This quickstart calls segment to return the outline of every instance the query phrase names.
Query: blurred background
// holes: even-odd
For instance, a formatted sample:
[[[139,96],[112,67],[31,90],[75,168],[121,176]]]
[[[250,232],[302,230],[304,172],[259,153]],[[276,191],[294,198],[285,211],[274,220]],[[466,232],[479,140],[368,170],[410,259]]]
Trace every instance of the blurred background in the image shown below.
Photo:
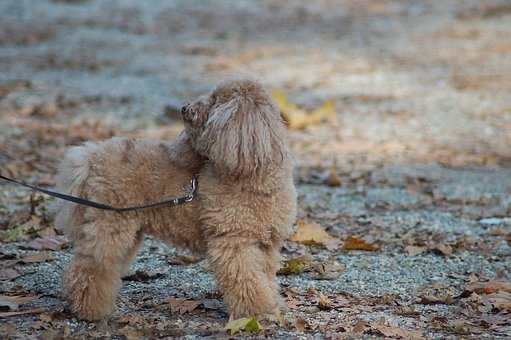
[[[108,138],[113,135],[135,135],[143,137],[172,138],[181,127],[176,109],[186,100],[210,90],[219,80],[228,75],[251,74],[258,76],[277,95],[282,109],[299,121],[291,126],[291,139],[299,164],[306,167],[336,164],[343,171],[366,170],[383,163],[436,162],[455,166],[474,165],[509,165],[511,158],[511,30],[509,1],[291,1],[129,1],[74,0],[14,1],[5,0],[0,3],[0,161],[10,174],[25,178],[34,174],[36,180],[52,182],[43,175],[52,173],[63,147],[87,140]],[[315,117],[302,122],[303,114]]]
[[[334,259],[345,266],[341,275],[322,282],[305,274],[281,277],[283,284],[304,292],[310,287],[329,292],[346,291],[363,297],[396,294],[403,298],[417,295],[420,287],[439,283],[459,295],[469,280],[510,276],[511,208],[511,0],[441,0],[318,0],[314,1],[244,0],[0,0],[0,172],[42,186],[53,186],[57,163],[68,146],[118,136],[171,139],[183,128],[179,115],[180,104],[206,92],[226,76],[243,74],[256,75],[266,84],[288,124],[291,146],[296,158],[296,181],[299,193],[299,220],[314,221],[340,240],[358,240],[357,247],[339,252],[311,251],[315,261]],[[0,264],[0,294],[44,294],[38,305],[61,306],[57,269],[68,261],[70,251],[54,252],[69,245],[56,229],[47,208],[52,199],[0,182],[0,259],[19,261]],[[136,279],[124,286],[122,308],[136,311],[142,291],[151,296],[163,294],[201,299],[212,290],[211,281],[203,266],[172,260],[176,252],[148,239],[135,268],[171,268],[175,281],[160,273],[148,286]],[[459,316],[465,305],[435,301],[418,309],[422,318],[408,323],[442,337],[458,327],[445,320],[446,329],[435,328],[431,315]],[[470,315],[471,332],[490,332],[478,314]],[[353,310],[352,316],[380,317],[373,301],[363,310]],[[308,248],[287,245],[285,257],[309,253]],[[17,260],[33,251],[41,257],[31,265]],[[167,335],[197,334],[195,327]],[[362,305],[361,300],[350,300],[349,306]],[[216,324],[224,322],[225,315],[213,319]],[[507,329],[490,333],[500,337]],[[378,253],[354,252],[362,249]],[[321,321],[326,315],[314,314]]]

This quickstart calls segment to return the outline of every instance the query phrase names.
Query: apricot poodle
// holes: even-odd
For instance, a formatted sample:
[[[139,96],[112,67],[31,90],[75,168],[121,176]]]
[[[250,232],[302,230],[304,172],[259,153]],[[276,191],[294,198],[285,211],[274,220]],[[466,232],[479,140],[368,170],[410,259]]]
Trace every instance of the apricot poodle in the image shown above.
[[[197,199],[184,205],[120,213],[94,209],[67,202],[58,202],[56,225],[63,228],[74,244],[74,258],[63,276],[63,287],[71,308],[79,317],[90,320],[99,320],[112,313],[122,277],[127,271],[145,235],[150,235],[174,245],[205,255],[228,307],[231,319],[246,316],[264,316],[278,314],[281,304],[276,275],[279,265],[281,244],[289,235],[296,213],[296,195],[292,177],[292,162],[286,140],[286,131],[278,110],[263,87],[257,81],[243,79],[225,81],[209,94],[183,107],[182,113],[185,129],[174,142],[154,141],[118,138],[71,148],[61,163],[57,179],[57,187],[64,192],[111,205],[124,206],[154,202],[169,197],[180,196],[192,177],[197,174],[199,186]]]

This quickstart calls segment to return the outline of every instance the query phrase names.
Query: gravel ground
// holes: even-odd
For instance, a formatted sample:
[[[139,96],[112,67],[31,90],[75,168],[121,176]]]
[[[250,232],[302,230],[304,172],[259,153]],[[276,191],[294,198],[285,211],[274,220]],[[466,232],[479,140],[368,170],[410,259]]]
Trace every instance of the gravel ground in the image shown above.
[[[475,280],[510,280],[511,268],[511,1],[293,1],[195,1],[5,0],[0,3],[0,170],[41,185],[52,185],[56,164],[66,146],[117,135],[172,139],[181,128],[174,109],[187,99],[202,93],[229,74],[248,73],[259,75],[270,88],[285,92],[289,101],[311,110],[330,100],[337,114],[333,120],[290,132],[290,141],[296,157],[296,181],[299,194],[299,220],[317,222],[332,235],[344,241],[352,235],[379,248],[375,251],[330,250],[288,242],[282,251],[286,260],[305,255],[315,264],[336,262],[343,268],[333,279],[319,280],[314,270],[279,277],[289,308],[282,327],[270,324],[256,337],[287,338],[337,338],[407,337],[377,328],[382,324],[420,333],[426,338],[510,338],[509,310],[480,311],[466,295],[467,284]],[[43,308],[45,312],[0,318],[0,334],[8,338],[86,338],[227,337],[224,328],[228,315],[204,261],[177,264],[187,254],[148,238],[121,290],[117,312],[110,321],[96,324],[76,320],[69,312],[60,294],[59,274],[71,257],[72,248],[49,252],[54,260],[15,266],[21,276],[0,282],[0,295],[36,294],[40,297],[19,309]],[[0,183],[0,232],[16,229],[16,216],[32,206],[26,192]],[[46,235],[35,233],[0,242],[0,255],[3,262],[40,252],[27,247],[32,238]],[[201,305],[189,313],[174,312],[166,301],[172,297],[201,301]],[[35,216],[42,217],[43,230],[52,229],[51,216],[45,212],[52,200],[36,195]],[[324,308],[317,302],[320,293],[329,297],[335,307]],[[325,179],[330,173],[340,179],[340,185],[330,187]],[[432,302],[424,297],[450,295],[451,299]],[[409,247],[425,247],[421,253],[410,255]]]

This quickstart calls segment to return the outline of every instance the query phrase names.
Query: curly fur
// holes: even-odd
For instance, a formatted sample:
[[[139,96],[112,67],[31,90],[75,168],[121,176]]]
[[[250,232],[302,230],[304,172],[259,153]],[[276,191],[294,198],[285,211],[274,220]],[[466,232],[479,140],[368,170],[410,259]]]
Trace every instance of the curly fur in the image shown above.
[[[158,198],[177,196],[193,175],[198,173],[199,181],[198,199],[186,205],[125,213],[108,212],[61,202],[56,217],[56,224],[63,228],[74,242],[75,255],[63,278],[65,292],[73,311],[82,318],[93,320],[104,318],[112,312],[122,276],[128,269],[146,233],[175,245],[205,254],[222,292],[232,318],[253,315],[259,316],[278,313],[280,307],[280,296],[275,277],[279,264],[279,251],[283,240],[288,236],[296,214],[296,196],[292,178],[292,165],[279,112],[262,86],[255,81],[243,79],[227,81],[219,85],[214,91],[183,108],[184,132],[173,142],[146,141],[116,138],[100,143],[89,143],[69,150],[61,164],[57,179],[59,189],[86,198],[118,206],[123,206],[151,202]]]

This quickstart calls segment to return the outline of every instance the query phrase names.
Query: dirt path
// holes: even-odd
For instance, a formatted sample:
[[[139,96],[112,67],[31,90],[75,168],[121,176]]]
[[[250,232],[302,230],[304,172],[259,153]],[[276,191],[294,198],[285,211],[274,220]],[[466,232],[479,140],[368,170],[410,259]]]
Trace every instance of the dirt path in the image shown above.
[[[202,93],[227,74],[252,73],[262,78],[271,89],[285,93],[288,101],[310,111],[330,101],[336,112],[335,119],[289,131],[297,162],[296,177],[299,194],[299,223],[316,223],[341,242],[336,250],[288,242],[284,250],[285,260],[299,259],[295,274],[279,276],[289,308],[281,328],[269,323],[258,336],[289,338],[301,337],[504,338],[511,336],[510,312],[511,298],[511,1],[315,1],[134,1],[66,0],[0,1],[0,170],[40,185],[52,185],[56,165],[66,146],[122,135],[172,139],[182,127],[175,111],[184,100]],[[90,324],[72,318],[60,295],[59,276],[72,251],[56,232],[47,209],[52,200],[0,183],[0,337],[29,338],[35,335],[50,338],[126,337],[224,337],[227,314],[204,263],[149,238],[124,284],[115,316],[108,323]],[[5,296],[16,296],[18,303],[6,302]]]

